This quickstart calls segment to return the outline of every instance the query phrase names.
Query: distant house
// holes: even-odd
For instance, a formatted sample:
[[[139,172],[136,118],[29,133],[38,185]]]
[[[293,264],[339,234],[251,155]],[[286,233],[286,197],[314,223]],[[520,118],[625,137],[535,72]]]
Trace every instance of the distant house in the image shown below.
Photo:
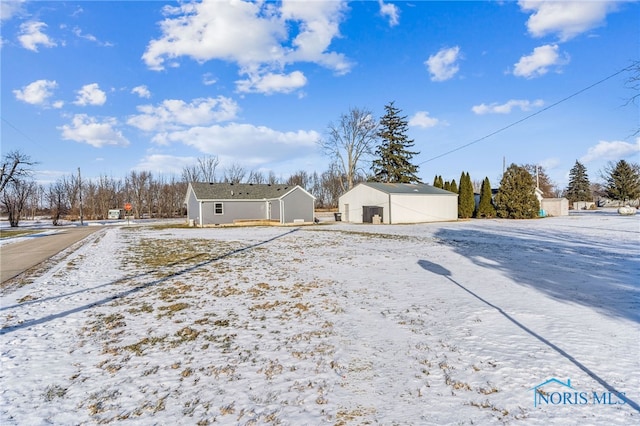
[[[391,224],[447,221],[458,220],[458,194],[424,184],[381,183],[371,182],[365,182],[357,185],[339,198],[339,210],[342,220],[354,223],[380,223]]]
[[[218,225],[238,223],[246,221],[268,221],[275,224],[314,222],[314,209],[315,197],[299,186],[293,185],[211,183],[191,182],[188,186],[185,202],[187,209],[187,219],[196,226]]]

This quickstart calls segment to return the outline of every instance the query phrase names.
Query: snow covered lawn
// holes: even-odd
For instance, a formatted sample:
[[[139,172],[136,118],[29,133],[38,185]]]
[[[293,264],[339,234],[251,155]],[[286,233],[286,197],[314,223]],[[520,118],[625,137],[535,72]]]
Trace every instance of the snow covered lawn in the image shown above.
[[[149,226],[105,227],[87,239],[82,247],[62,253],[39,274],[16,280],[2,288],[1,320],[0,423],[22,425],[104,423],[165,424],[492,424],[639,424],[640,415],[640,216],[620,216],[611,211],[580,212],[569,217],[522,221],[486,220],[400,226],[335,224],[296,228],[155,229]]]

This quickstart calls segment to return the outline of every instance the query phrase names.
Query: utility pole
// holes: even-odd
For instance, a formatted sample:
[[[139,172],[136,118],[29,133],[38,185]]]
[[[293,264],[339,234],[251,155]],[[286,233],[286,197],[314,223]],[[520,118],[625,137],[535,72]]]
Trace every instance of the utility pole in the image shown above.
[[[80,171],[80,167],[78,167],[78,174],[79,192],[79,196],[80,206],[79,210],[80,214],[80,223],[82,227],[83,225],[83,212],[82,193],[82,184]]]

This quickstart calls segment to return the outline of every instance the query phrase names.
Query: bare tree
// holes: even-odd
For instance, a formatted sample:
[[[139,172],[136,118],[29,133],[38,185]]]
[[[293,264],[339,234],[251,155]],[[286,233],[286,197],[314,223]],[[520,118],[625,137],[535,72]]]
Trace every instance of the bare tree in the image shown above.
[[[146,171],[139,172],[131,171],[126,181],[126,189],[131,201],[135,217],[140,218],[145,208],[148,201],[148,192],[149,192],[152,179],[151,173]]]
[[[31,180],[16,178],[14,174],[14,177],[8,181],[2,192],[2,196],[1,201],[7,211],[9,222],[11,227],[17,227],[21,218],[23,212],[27,206],[27,203],[29,199],[36,190],[37,184]]]
[[[267,184],[274,185],[278,184],[280,181],[280,180],[272,170],[270,170],[267,179]]]
[[[321,177],[322,187],[324,193],[323,197],[324,205],[323,207],[328,207],[333,208],[338,206],[339,197],[343,191],[345,179],[338,166],[334,164],[331,164],[328,170],[323,173]]]
[[[3,192],[7,184],[13,180],[15,180],[27,177],[31,175],[31,171],[30,167],[38,163],[31,160],[31,157],[17,150],[15,150],[8,153],[3,157],[0,174],[0,192]]]
[[[49,206],[51,213],[52,224],[57,227],[60,223],[60,220],[63,215],[67,214],[68,208],[65,186],[62,179],[50,185],[48,195]]]
[[[630,75],[626,81],[626,86],[634,92],[628,100],[627,104],[631,103],[636,104],[640,98],[640,61],[636,60],[629,67],[625,69],[630,72]],[[640,126],[634,130],[633,136],[640,134]]]
[[[63,176],[62,181],[64,188],[66,198],[69,204],[69,210],[68,214],[76,216],[76,214],[79,218],[79,204],[81,187],[81,183],[79,179],[75,174],[72,174],[67,176]]]
[[[287,185],[297,185],[308,190],[310,187],[311,181],[311,177],[305,170],[301,170],[289,176],[286,182]]]
[[[346,186],[342,187],[343,191],[351,189],[354,185],[359,165],[367,156],[372,154],[376,141],[378,124],[369,110],[358,108],[351,108],[347,114],[342,114],[338,122],[328,124],[328,138],[320,142],[321,147],[325,153],[339,167],[340,171],[346,178]]]
[[[196,164],[184,167],[182,173],[182,177],[185,182],[216,182],[216,170],[219,165],[219,160],[217,156],[206,156],[204,157],[199,157]]]
[[[106,175],[102,175],[98,178],[96,195],[97,215],[102,219],[106,218],[109,209],[118,208],[122,208],[124,201],[122,193],[122,182]]]
[[[557,193],[557,186],[550,178],[546,173],[544,167],[534,164],[526,164],[522,166],[530,173],[533,178],[538,188],[542,191],[545,198],[554,198]]]
[[[261,171],[252,170],[249,172],[249,176],[247,180],[248,183],[261,184],[262,184],[266,183],[266,179],[264,175]]]
[[[236,184],[242,182],[247,174],[246,169],[237,163],[234,163],[226,169],[224,173],[224,181],[227,183],[232,183]]]

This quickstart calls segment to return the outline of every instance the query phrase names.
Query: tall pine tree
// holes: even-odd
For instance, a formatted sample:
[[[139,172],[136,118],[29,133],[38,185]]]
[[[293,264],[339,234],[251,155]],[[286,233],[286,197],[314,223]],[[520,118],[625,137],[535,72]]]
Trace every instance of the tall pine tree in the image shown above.
[[[473,185],[469,173],[463,172],[460,179],[460,185],[458,201],[458,216],[461,218],[471,218],[473,214],[475,207],[475,202],[473,190]]]
[[[444,183],[441,175],[436,175],[434,179],[434,181],[433,186],[437,188],[443,189],[444,187]]]
[[[481,186],[481,190],[479,203],[475,213],[475,217],[480,218],[490,218],[495,217],[496,211],[492,201],[492,191],[489,179],[486,176]]]
[[[450,184],[450,188],[449,191],[451,192],[458,193],[458,187],[456,182],[454,178]]]
[[[395,107],[393,101],[385,106],[386,113],[380,120],[380,125],[378,133],[381,142],[376,151],[377,158],[373,161],[372,168],[374,181],[392,183],[420,183],[421,181],[417,174],[419,167],[411,163],[411,160],[418,152],[408,150],[414,145],[414,141],[407,137],[408,123],[405,116],[400,116],[401,110]]]
[[[614,167],[609,166],[607,170],[606,183],[605,191],[608,198],[625,202],[631,200],[635,200],[640,198],[640,167],[636,164],[630,164],[623,160],[619,160]]]
[[[523,167],[511,164],[505,172],[500,183],[500,187],[495,198],[496,211],[498,216],[504,218],[522,219],[539,217],[540,204],[535,194],[536,185],[535,180],[527,170]]]
[[[566,198],[572,203],[582,201],[592,201],[592,195],[590,185],[585,166],[577,160],[569,173],[569,182],[566,191]]]

